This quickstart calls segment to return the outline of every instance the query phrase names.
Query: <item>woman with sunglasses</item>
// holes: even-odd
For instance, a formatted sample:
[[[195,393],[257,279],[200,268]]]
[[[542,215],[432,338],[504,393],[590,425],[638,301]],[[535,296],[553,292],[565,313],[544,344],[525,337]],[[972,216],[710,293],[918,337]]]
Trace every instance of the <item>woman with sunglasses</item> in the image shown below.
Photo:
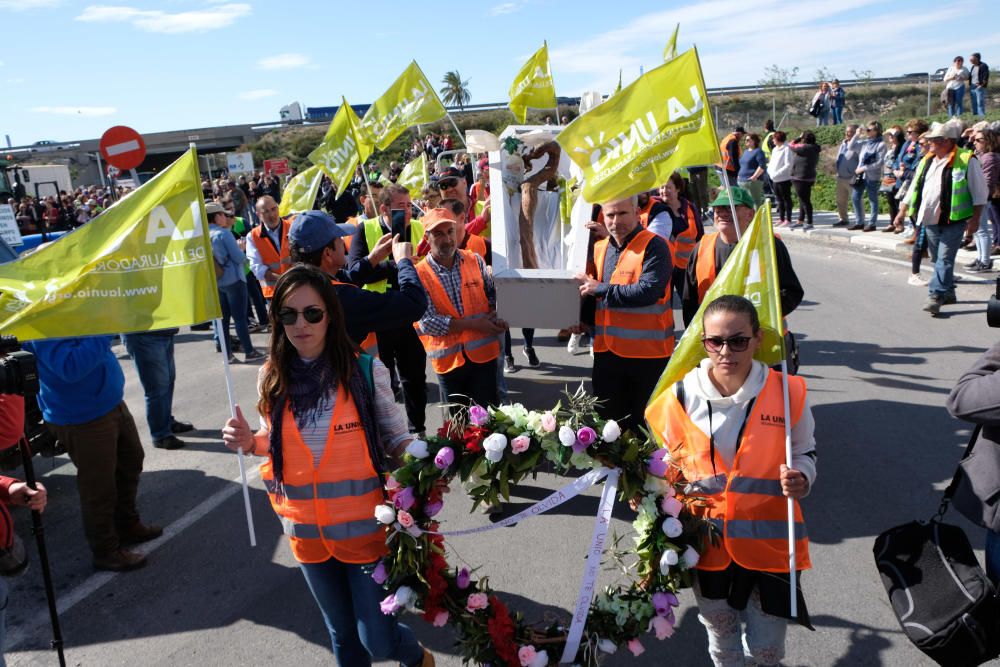
[[[645,413],[650,425],[665,441],[673,469],[688,483],[689,496],[677,496],[714,525],[720,540],[703,544],[694,572],[693,588],[701,622],[708,632],[709,654],[715,666],[724,667],[747,664],[778,665],[784,656],[785,632],[791,615],[788,565],[787,498],[794,499],[797,571],[811,568],[805,525],[797,501],[809,493],[816,478],[814,424],[803,378],[789,375],[790,412],[786,415],[783,405],[782,375],[753,358],[764,338],[755,306],[742,296],[726,295],[711,302],[704,310],[702,343],[709,357],[651,404]],[[785,466],[785,419],[791,419],[792,467]],[[804,600],[799,590],[796,622],[811,628]]]
[[[372,578],[378,559],[386,554],[385,529],[373,519],[375,507],[385,501],[384,475],[411,440],[405,422],[394,401],[387,368],[360,350],[347,334],[341,307],[330,278],[316,267],[298,264],[279,277],[269,314],[272,331],[269,360],[261,369],[258,385],[261,428],[254,434],[240,410],[223,428],[223,439],[228,449],[269,458],[260,468],[272,506],[282,520],[293,554],[322,613],[338,665],[367,667],[375,660],[391,660],[407,666],[433,667],[434,657],[419,645],[410,629],[379,609],[386,592]]]

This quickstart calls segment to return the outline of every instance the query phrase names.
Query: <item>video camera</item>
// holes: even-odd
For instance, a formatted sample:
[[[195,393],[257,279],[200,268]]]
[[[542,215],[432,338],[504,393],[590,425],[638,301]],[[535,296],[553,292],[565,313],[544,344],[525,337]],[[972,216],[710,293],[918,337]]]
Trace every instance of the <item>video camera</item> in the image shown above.
[[[39,392],[39,382],[35,357],[29,352],[21,350],[21,345],[16,337],[4,335],[0,337],[0,393],[33,396]]]
[[[996,280],[996,293],[990,297],[986,310],[988,326],[992,328],[1000,328],[1000,276]]]

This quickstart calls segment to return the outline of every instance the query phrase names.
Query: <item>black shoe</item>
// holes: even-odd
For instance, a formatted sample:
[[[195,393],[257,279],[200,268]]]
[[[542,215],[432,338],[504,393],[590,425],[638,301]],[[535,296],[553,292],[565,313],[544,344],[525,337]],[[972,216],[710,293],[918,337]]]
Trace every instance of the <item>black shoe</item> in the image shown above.
[[[174,420],[171,425],[171,432],[174,434],[178,434],[187,432],[191,431],[195,429],[194,425],[188,422]]]
[[[246,353],[244,359],[245,362],[250,362],[262,360],[266,359],[267,355],[255,349]]]
[[[872,232],[876,231],[876,229],[875,225],[868,225],[863,228],[864,233],[865,232]]]
[[[515,362],[514,361],[514,357],[510,355],[505,355],[504,362],[504,372],[509,374],[510,373],[514,373],[516,370]]]
[[[943,297],[939,302],[943,305],[952,305],[957,303],[957,298],[955,292],[950,292]]]
[[[164,438],[158,439],[153,442],[154,447],[161,449],[172,450],[180,449],[186,445],[186,443],[173,435],[171,435]]]
[[[119,539],[121,544],[126,545],[137,544],[147,542],[162,536],[163,532],[163,528],[157,525],[149,525],[137,522],[130,527],[123,529],[119,529]]]
[[[831,226],[836,227],[846,227],[849,223],[845,221],[838,221]]]
[[[966,269],[973,269],[977,268],[980,264],[980,262],[977,257],[977,259],[962,265]]]
[[[864,229],[864,226],[859,224],[855,224],[847,227],[848,232],[849,231],[860,231]]]
[[[973,266],[966,266],[967,270],[972,273],[979,273],[988,272],[992,271],[992,261],[988,263],[984,263],[977,260]]]
[[[124,549],[120,548],[112,552],[99,555],[95,554],[93,558],[93,565],[95,569],[100,570],[119,572],[134,570],[143,567],[146,563],[146,556]]]
[[[533,347],[526,347],[522,350],[524,355],[528,361],[528,365],[531,367],[536,367],[540,366],[540,362],[535,351]]]

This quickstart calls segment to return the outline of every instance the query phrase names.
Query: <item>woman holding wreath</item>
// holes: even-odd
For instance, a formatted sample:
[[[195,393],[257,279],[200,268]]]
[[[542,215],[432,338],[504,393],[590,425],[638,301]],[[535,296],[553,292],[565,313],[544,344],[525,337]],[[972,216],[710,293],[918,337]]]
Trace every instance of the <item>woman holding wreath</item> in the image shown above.
[[[269,358],[260,371],[258,408],[262,427],[254,434],[240,410],[223,428],[224,443],[231,450],[269,458],[260,468],[273,509],[280,517],[293,554],[324,617],[338,664],[351,667],[371,665],[373,660],[393,660],[407,666],[433,667],[434,657],[419,644],[410,629],[379,609],[385,593],[372,577],[377,561],[386,553],[385,528],[376,522],[373,510],[385,500],[384,479],[390,461],[400,455],[411,438],[393,399],[387,368],[361,351],[346,333],[343,312],[330,279],[314,266],[296,265],[277,280],[270,312],[271,338]]]
[[[702,342],[709,357],[651,404],[646,413],[651,428],[665,440],[672,466],[684,477],[692,511],[712,523],[714,539],[705,543],[694,571],[693,588],[701,622],[708,632],[709,654],[715,666],[778,665],[784,655],[785,636],[790,610],[787,498],[798,500],[808,494],[816,477],[814,425],[803,378],[788,375],[793,466],[785,466],[785,436],[782,375],[753,358],[763,339],[756,307],[742,296],[726,295],[711,302],[704,311]],[[797,502],[794,503],[797,571],[811,567],[804,519]],[[798,622],[811,628],[802,596],[798,591]]]

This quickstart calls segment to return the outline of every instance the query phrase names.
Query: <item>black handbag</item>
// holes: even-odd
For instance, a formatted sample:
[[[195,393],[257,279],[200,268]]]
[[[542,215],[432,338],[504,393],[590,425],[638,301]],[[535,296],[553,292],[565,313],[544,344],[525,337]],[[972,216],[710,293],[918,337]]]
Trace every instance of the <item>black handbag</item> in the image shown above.
[[[970,667],[981,664],[1000,655],[1000,599],[995,588],[981,567],[965,534],[960,527],[943,523],[943,518],[957,490],[962,469],[961,464],[944,494],[937,514],[929,521],[915,521],[889,529],[877,537],[873,549],[876,564],[894,612],[905,634],[913,644],[937,663],[949,667]],[[965,453],[970,453],[978,433],[978,427]]]
[[[982,426],[978,424],[975,428],[949,487],[953,494],[951,502],[960,513],[972,522],[994,532],[1000,533],[1000,445],[986,439],[977,449],[975,446],[982,430]]]

